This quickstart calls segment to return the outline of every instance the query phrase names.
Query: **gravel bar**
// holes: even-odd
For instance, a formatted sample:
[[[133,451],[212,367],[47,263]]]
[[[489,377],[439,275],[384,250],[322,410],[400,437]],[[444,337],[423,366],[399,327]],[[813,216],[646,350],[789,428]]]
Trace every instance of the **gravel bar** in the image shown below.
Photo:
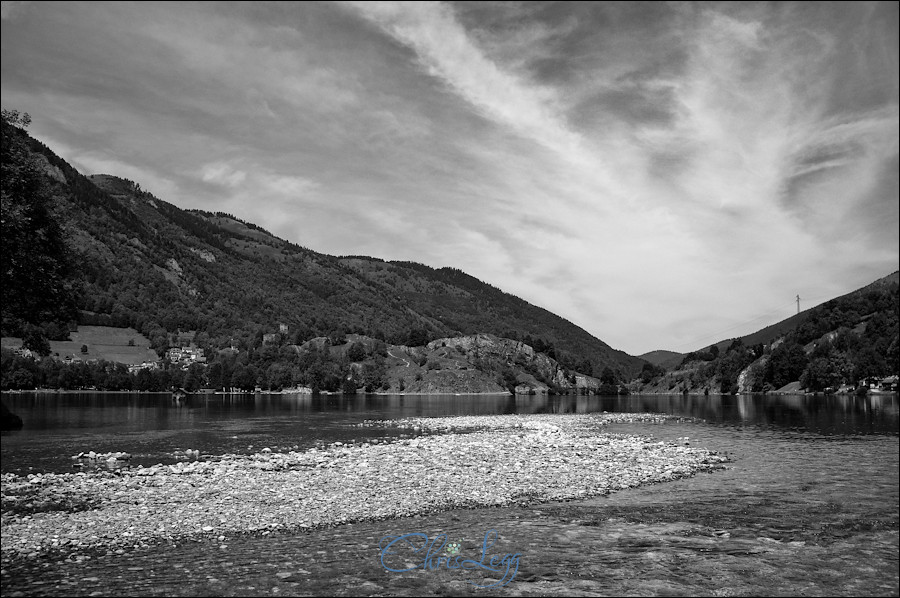
[[[60,474],[2,475],[3,510],[0,525],[3,559],[39,556],[53,551],[80,560],[89,548],[122,551],[155,543],[210,540],[224,548],[229,534],[294,530],[416,515],[457,508],[475,508],[584,498],[649,483],[663,482],[721,468],[728,459],[708,450],[689,447],[686,437],[677,443],[656,442],[639,436],[604,433],[606,425],[617,422],[662,422],[673,417],[653,414],[601,414],[575,415],[520,415],[423,418],[364,422],[362,426],[388,426],[418,430],[430,434],[388,443],[335,444],[302,452],[272,452],[267,449],[252,455],[205,456],[198,460],[167,465]]]

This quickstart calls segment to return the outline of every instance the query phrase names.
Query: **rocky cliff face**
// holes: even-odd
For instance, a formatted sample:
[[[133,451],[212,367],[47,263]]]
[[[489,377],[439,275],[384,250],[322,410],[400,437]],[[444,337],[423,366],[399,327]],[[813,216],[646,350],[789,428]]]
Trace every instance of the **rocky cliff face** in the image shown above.
[[[474,364],[479,360],[488,360],[497,364],[516,365],[528,369],[536,376],[551,380],[557,379],[558,374],[562,371],[558,363],[543,353],[538,353],[530,346],[522,342],[494,336],[489,334],[479,334],[473,335],[438,339],[428,344],[426,348],[431,351],[435,350],[441,347],[450,347],[464,354],[467,360]]]
[[[493,384],[502,388],[513,386],[517,394],[540,394],[549,392],[552,387],[566,391],[577,390],[587,392],[595,391],[599,386],[599,380],[583,374],[567,371],[554,360],[545,354],[537,352],[531,346],[519,341],[503,338],[488,334],[477,334],[464,336],[443,338],[431,342],[424,348],[426,352],[439,354],[443,350],[452,350],[457,365],[463,360],[467,365],[468,371],[476,371],[486,375],[493,380]],[[510,383],[513,376],[516,384]]]
[[[502,394],[509,391],[489,375],[476,370],[441,370],[424,373],[421,380],[409,382],[405,382],[403,391],[399,391],[399,385],[390,387],[392,392],[402,392],[414,394],[471,394],[494,393]]]

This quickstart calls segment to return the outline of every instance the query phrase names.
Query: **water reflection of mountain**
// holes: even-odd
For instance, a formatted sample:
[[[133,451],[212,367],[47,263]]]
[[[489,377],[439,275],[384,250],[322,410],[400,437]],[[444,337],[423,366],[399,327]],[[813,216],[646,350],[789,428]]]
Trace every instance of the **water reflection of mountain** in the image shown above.
[[[613,400],[605,406],[605,410],[622,412],[635,411],[657,412],[701,418],[710,422],[732,425],[755,425],[793,428],[828,434],[843,433],[897,433],[900,413],[896,396],[873,396],[859,397],[847,395],[821,396],[783,395],[699,396],[677,396],[631,396]]]
[[[169,395],[90,393],[68,394],[4,394],[4,399],[14,412],[21,413],[31,429],[90,428],[121,428],[130,430],[180,428],[205,421],[220,420],[320,416],[339,421],[344,413],[351,420],[466,415],[617,412],[655,412],[695,418],[722,425],[779,427],[828,434],[898,434],[900,411],[896,394],[859,397],[847,395],[823,396],[786,395],[701,396],[693,395],[631,395],[622,397],[522,395],[337,395],[280,394],[193,395],[174,405]]]
[[[846,395],[829,396],[778,395],[710,396],[659,395],[647,396],[634,395],[622,397],[558,396],[535,395],[515,398],[515,408],[506,412],[525,413],[586,413],[606,411],[611,412],[655,412],[702,419],[712,423],[743,426],[755,425],[793,428],[828,434],[843,433],[897,433],[900,411],[896,395],[858,397]]]

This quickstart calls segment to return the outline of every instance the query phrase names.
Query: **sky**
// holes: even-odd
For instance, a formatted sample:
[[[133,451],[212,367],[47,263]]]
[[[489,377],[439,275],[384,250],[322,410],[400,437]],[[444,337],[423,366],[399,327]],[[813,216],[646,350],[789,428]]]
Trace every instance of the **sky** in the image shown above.
[[[637,355],[658,349],[686,352],[757,330],[796,313],[798,294],[802,310],[858,288],[899,269],[898,205],[898,3],[376,2],[300,3],[2,2],[2,106],[31,114],[30,132],[85,174],[107,173],[131,179],[158,197],[183,208],[227,212],[310,249],[333,255],[365,255],[456,268],[566,318],[615,348]]]

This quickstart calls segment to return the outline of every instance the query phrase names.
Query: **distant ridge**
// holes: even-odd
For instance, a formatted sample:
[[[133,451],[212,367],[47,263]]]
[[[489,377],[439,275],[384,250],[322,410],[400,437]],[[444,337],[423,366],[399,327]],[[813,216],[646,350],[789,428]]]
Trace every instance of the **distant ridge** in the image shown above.
[[[669,369],[680,363],[684,356],[684,354],[666,350],[656,350],[637,356],[640,358],[654,365]]]

